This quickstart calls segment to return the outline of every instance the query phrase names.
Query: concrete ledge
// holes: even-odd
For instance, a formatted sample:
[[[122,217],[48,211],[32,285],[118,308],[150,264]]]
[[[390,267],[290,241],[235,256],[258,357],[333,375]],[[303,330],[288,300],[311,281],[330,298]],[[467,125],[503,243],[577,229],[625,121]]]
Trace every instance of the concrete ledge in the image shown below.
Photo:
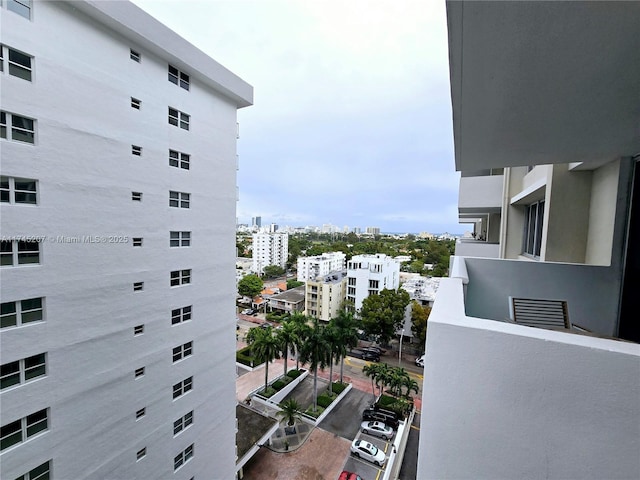
[[[319,417],[315,418],[311,416],[304,414],[303,415],[304,418],[313,421],[315,426],[319,425],[321,422],[332,410],[346,395],[353,387],[353,384],[348,384],[341,394],[336,397],[331,403],[322,413]]]
[[[295,387],[300,383],[308,376],[309,372],[308,370],[304,370],[303,373],[280,390],[275,394],[268,399],[273,403],[279,404],[287,395],[292,392]],[[282,375],[268,384],[271,385],[278,380],[284,377],[286,375]]]

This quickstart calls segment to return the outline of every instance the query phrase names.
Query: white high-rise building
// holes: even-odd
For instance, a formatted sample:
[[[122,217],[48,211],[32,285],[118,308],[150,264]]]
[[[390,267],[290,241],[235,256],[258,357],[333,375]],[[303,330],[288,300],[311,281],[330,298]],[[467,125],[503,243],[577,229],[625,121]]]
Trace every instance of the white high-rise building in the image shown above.
[[[321,276],[327,275],[331,272],[345,270],[346,255],[342,252],[328,252],[321,255],[306,257],[298,257],[297,264],[297,281],[305,281],[315,280]]]
[[[264,271],[264,267],[275,265],[285,269],[288,256],[288,234],[284,233],[254,233],[252,247],[252,271],[257,274],[261,275]]]
[[[640,274],[640,113],[638,102],[640,67],[640,2],[503,2],[451,1],[446,3],[456,169],[462,172],[458,210],[462,221],[474,223],[476,239],[458,243],[448,278],[442,278],[428,324],[424,378],[430,382],[423,395],[417,479],[478,478],[625,479],[640,478],[640,335],[638,281]]]
[[[346,300],[356,311],[361,308],[363,300],[370,295],[375,295],[384,289],[389,289],[396,290],[399,286],[400,263],[394,259],[384,254],[365,254],[363,255],[357,255],[347,262],[347,287]]]
[[[0,5],[1,179],[2,282],[0,423],[2,427],[0,478],[102,479],[235,478],[235,389],[233,324],[237,109],[252,104],[253,88],[130,2],[4,0]]]

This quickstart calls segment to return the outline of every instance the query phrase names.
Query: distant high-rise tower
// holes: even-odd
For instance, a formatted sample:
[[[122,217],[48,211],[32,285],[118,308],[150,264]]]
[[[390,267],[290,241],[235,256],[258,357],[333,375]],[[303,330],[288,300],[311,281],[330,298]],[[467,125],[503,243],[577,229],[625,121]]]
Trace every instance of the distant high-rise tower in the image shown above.
[[[252,217],[252,227],[261,228],[261,217],[259,216],[255,216],[257,217]]]

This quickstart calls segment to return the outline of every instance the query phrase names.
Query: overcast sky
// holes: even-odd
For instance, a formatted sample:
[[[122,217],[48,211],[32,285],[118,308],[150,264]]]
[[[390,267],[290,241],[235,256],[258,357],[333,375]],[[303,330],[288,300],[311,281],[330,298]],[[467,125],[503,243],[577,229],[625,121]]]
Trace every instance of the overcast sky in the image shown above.
[[[262,222],[296,226],[331,224],[341,227],[380,227],[382,232],[404,232],[461,233],[467,229],[457,222],[458,175],[454,169],[445,3],[439,0],[252,0],[133,0],[138,5],[254,87],[254,105],[239,111],[240,133],[238,152],[240,156],[238,222],[250,223],[252,216],[262,216]]]

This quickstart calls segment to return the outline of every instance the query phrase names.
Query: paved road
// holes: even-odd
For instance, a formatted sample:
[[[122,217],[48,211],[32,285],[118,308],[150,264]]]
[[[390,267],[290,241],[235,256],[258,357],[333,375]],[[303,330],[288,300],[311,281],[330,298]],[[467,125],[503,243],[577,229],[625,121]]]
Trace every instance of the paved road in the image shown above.
[[[334,434],[350,441],[354,439],[359,430],[361,422],[361,413],[364,407],[371,403],[372,395],[357,389],[353,388],[343,399],[319,425],[319,427]]]

